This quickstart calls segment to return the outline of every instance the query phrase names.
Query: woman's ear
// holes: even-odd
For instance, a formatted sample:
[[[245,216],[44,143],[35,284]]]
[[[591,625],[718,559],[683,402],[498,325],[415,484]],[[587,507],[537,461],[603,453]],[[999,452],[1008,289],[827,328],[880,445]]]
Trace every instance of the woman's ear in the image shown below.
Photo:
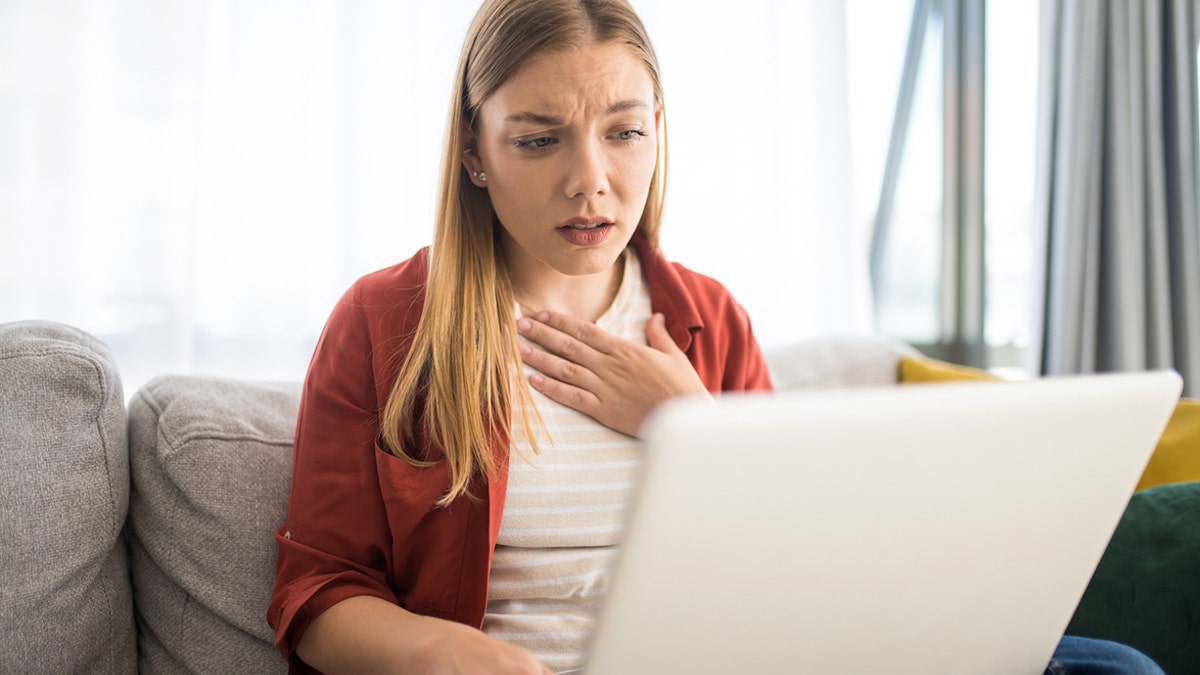
[[[465,126],[461,136],[461,143],[464,150],[461,156],[461,161],[472,183],[478,187],[486,188],[486,176],[484,172],[482,162],[477,150],[477,138],[474,132]]]

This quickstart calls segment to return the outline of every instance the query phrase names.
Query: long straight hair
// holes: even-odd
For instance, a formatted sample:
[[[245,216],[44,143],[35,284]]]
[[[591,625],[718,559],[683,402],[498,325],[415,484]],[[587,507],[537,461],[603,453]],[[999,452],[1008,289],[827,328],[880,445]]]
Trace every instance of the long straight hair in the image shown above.
[[[663,102],[659,65],[643,24],[626,0],[486,0],[470,25],[459,60],[446,131],[435,226],[423,312],[384,409],[381,423],[383,440],[391,453],[421,468],[445,460],[449,473],[449,485],[439,504],[446,505],[468,491],[474,479],[495,476],[496,452],[507,451],[514,441],[514,410],[519,411],[521,435],[537,450],[529,414],[534,408],[528,388],[512,382],[521,366],[515,323],[515,298],[499,243],[498,224],[487,191],[471,183],[462,164],[465,131],[476,131],[479,107],[533,55],[572,48],[588,42],[624,44],[644,62],[652,80],[656,105]],[[657,245],[665,189],[667,152],[665,113],[659,125],[657,158],[647,201],[637,230],[653,245]],[[435,452],[429,456],[419,444],[422,434]]]

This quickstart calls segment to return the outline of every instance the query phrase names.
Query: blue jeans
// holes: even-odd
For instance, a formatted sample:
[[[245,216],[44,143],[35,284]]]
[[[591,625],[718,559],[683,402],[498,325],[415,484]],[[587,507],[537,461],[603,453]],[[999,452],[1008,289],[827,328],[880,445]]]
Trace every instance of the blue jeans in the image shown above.
[[[1135,649],[1118,643],[1102,640],[1069,636],[1064,636],[1060,642],[1045,671],[1045,675],[1166,675],[1151,659]]]

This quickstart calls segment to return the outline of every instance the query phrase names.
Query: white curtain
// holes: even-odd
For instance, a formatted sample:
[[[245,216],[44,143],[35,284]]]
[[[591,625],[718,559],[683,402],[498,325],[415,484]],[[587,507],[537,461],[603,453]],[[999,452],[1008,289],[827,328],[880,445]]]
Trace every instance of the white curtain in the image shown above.
[[[128,393],[157,373],[191,372],[255,379],[299,380],[329,309],[355,277],[405,258],[430,240],[436,176],[452,75],[461,40],[478,0],[0,0],[0,320],[49,319],[70,323],[104,338],[115,350]],[[665,76],[672,159],[663,247],[669,256],[725,282],[750,312],[761,340],[767,347],[824,333],[870,331],[865,250],[869,224],[856,216],[850,155],[845,10],[842,2],[777,0],[635,1],[657,45]]]

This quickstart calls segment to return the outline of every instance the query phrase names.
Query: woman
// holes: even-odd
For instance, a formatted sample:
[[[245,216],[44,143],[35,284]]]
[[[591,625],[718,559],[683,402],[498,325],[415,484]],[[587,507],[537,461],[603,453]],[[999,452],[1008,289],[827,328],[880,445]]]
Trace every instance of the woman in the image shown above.
[[[360,279],[335,307],[313,357],[299,410],[289,516],[279,531],[277,579],[268,618],[293,672],[542,673],[579,666],[595,603],[603,592],[639,450],[634,435],[651,408],[667,398],[772,387],[745,313],[718,283],[666,261],[655,247],[662,211],[666,163],[665,112],[657,62],[644,28],[625,0],[486,0],[470,26],[460,60],[449,116],[434,243],[411,259]]]
[[[652,407],[667,397],[770,387],[769,376],[745,314],[719,284],[664,260],[656,248],[666,168],[665,118],[657,62],[641,23],[626,3],[595,0],[488,0],[479,11],[465,39],[451,106],[433,247],[405,262],[363,278],[345,295],[329,319],[307,376],[297,428],[294,473],[288,519],[278,532],[278,577],[269,616],[282,651],[296,670],[439,672],[541,672],[578,665],[592,610],[605,580],[637,456],[636,430]],[[544,579],[569,580],[547,590]]]

